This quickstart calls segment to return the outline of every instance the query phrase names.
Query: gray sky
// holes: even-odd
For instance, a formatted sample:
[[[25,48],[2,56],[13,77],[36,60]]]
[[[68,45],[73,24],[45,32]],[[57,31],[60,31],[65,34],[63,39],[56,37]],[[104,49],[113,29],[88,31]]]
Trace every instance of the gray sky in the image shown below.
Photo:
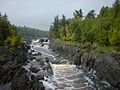
[[[72,14],[74,10],[77,10],[82,9],[85,16],[90,10],[94,9],[97,13],[98,13],[101,7],[104,6],[112,6],[114,0],[0,0],[0,11],[2,14],[7,13],[8,17],[12,24],[23,26],[25,25],[30,27],[37,28],[44,30],[48,30],[50,25],[54,18],[57,14],[60,16],[63,14],[68,18],[72,17],[73,16]]]

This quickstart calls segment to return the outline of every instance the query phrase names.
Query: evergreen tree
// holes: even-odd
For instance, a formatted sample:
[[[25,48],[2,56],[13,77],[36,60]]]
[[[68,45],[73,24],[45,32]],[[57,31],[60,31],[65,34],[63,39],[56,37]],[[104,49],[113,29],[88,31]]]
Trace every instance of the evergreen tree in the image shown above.
[[[19,37],[21,36],[19,35],[18,34],[16,30],[16,27],[13,25],[11,25],[6,14],[2,16],[0,13],[0,46],[16,46],[20,45],[21,41],[22,40],[19,40],[19,44],[15,45],[16,43],[17,41],[18,43],[18,37]],[[19,39],[20,39],[20,38],[19,38]]]
[[[92,10],[89,12],[88,13],[86,16],[86,18],[94,18],[95,16],[96,15],[94,10]]]
[[[74,18],[80,17],[81,19],[83,17],[83,13],[81,8],[80,10],[75,10],[75,12],[73,12]]]
[[[115,50],[120,50],[119,47],[120,49],[120,0],[115,0],[115,1],[112,7],[102,7],[99,14],[97,15],[96,15],[94,10],[89,11],[87,15],[83,19],[83,14],[81,9],[79,10],[75,10],[73,13],[74,18],[65,19],[65,16],[62,17],[62,19],[58,19],[58,17],[56,17],[52,26],[50,32],[56,31],[57,32],[52,34],[52,36],[57,35],[56,37],[59,38],[64,41],[78,42],[81,43],[90,43],[92,44],[97,43],[98,46],[107,47],[114,47],[117,49]],[[58,33],[60,34],[58,35],[59,34],[55,34]],[[60,35],[60,38],[59,36]]]

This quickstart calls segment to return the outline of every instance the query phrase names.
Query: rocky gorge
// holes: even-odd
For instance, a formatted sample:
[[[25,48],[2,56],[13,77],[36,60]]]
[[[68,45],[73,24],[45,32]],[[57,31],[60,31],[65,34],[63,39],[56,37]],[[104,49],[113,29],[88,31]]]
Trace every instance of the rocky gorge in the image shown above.
[[[95,46],[87,45],[75,45],[68,43],[64,43],[58,40],[51,40],[50,47],[53,50],[49,49],[44,49],[47,47],[43,46],[40,46],[39,43],[33,43],[32,45],[30,41],[28,44],[24,44],[23,48],[9,49],[10,50],[1,48],[0,63],[1,64],[0,69],[0,90],[60,90],[58,89],[67,90],[118,90],[120,89],[119,85],[120,79],[119,80],[120,74],[120,60],[120,54],[117,52],[108,52],[101,49],[99,51]],[[60,64],[60,62],[65,61],[66,61],[69,60],[70,65],[64,64]],[[55,53],[51,52],[53,51],[57,53]]]
[[[44,87],[42,82],[39,82],[39,80],[43,80],[44,78],[39,76],[29,75],[28,71],[22,66],[28,65],[26,64],[29,62],[28,59],[32,60],[35,59],[34,55],[33,55],[30,53],[28,53],[28,50],[30,50],[30,46],[28,45],[31,43],[26,42],[28,43],[25,43],[22,47],[16,48],[11,48],[1,47],[0,50],[0,90],[44,90]],[[33,68],[31,68],[31,72],[32,70],[33,72],[37,70]]]
[[[52,50],[58,53],[63,57],[72,62],[74,62],[74,63],[78,68],[82,68],[83,69],[91,74],[95,75],[95,77],[99,78],[97,79],[103,80],[109,83],[110,85],[110,86],[109,90],[119,90],[120,88],[120,53],[115,51],[113,51],[109,52],[102,49],[99,49],[95,46],[89,45],[91,44],[85,45],[75,45],[68,43],[64,43],[59,40],[55,40],[55,39],[51,41],[51,45],[49,46],[53,49]]]

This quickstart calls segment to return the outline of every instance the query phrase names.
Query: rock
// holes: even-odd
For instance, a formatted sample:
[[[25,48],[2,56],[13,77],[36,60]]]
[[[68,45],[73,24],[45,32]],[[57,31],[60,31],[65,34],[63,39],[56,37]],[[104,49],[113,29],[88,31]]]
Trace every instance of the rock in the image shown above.
[[[24,66],[27,60],[27,57],[26,57],[28,49],[27,50],[26,46],[22,46],[20,47],[15,47],[17,48],[13,47],[15,48],[11,47],[7,47],[9,48],[4,47],[0,48],[0,84],[4,84],[9,83],[12,81],[16,74],[20,69],[20,68],[23,64]]]
[[[113,60],[117,60],[116,61],[119,65],[120,67],[120,53],[116,52],[110,52],[109,55],[113,58],[115,59]]]
[[[23,69],[22,69],[19,71],[18,72],[14,78],[11,83],[11,90],[30,90],[31,86],[29,79],[26,74],[26,71]]]
[[[11,83],[11,90],[45,90],[45,89],[42,82],[39,82],[39,80],[43,80],[45,78],[41,76],[34,77],[36,76],[32,75],[31,76],[31,82],[29,79],[26,73],[28,72],[24,69],[22,67],[21,70],[20,69],[14,78]]]
[[[11,81],[14,76],[14,75],[17,71],[18,68],[19,70],[20,65],[16,65],[13,61],[10,61],[8,62],[2,66],[0,68],[0,84],[10,83],[9,82]]]
[[[58,39],[54,40],[51,40],[51,42],[50,46],[53,50],[54,51],[55,51],[60,54],[60,55],[66,59],[73,61],[76,65],[78,65],[82,64],[82,67],[84,67],[84,69],[92,70],[96,71],[96,75],[99,79],[104,80],[110,83],[112,89],[113,88],[120,89],[120,53],[118,52],[107,52],[104,50],[98,48],[98,50],[96,46],[92,46],[91,44],[85,45],[74,45],[67,43],[60,43],[62,42]],[[63,53],[65,54],[62,54]]]
[[[76,54],[75,54],[73,58],[74,64],[78,66],[82,64],[81,57],[82,57],[82,53],[78,53]]]
[[[48,59],[47,57],[45,63],[46,61],[46,68],[48,74],[49,72],[50,76],[53,75],[53,71],[49,61],[49,57]]]
[[[3,69],[13,69],[19,67],[21,65],[17,65],[15,61],[9,61],[1,67],[5,68]]]
[[[31,71],[34,73],[36,73],[40,70],[34,67],[31,67],[30,70]]]
[[[40,76],[35,77],[34,75],[31,75],[31,86],[32,90],[45,90],[45,89],[42,82],[40,82],[38,81],[44,79],[44,77],[40,77]]]
[[[38,82],[33,84],[33,88],[31,89],[36,90],[45,90],[45,87],[44,87],[42,82]]]

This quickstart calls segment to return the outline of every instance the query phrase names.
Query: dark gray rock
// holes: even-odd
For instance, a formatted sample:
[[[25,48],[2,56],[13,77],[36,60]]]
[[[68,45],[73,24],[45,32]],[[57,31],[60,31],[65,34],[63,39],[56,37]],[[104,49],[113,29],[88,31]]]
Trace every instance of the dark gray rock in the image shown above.
[[[96,71],[96,73],[95,73],[98,78],[102,80],[105,80],[111,84],[111,88],[113,88],[113,87],[117,89],[120,89],[120,53],[116,52],[110,52],[110,53],[105,51],[101,49],[99,50],[100,51],[96,50],[96,47],[91,45],[92,44],[84,45],[79,45],[79,46],[66,43],[61,43],[60,40],[56,39],[58,40],[51,40],[51,44],[50,47],[55,51],[65,58],[72,61],[77,65],[78,65],[78,66],[82,64],[82,66],[88,69],[88,70],[92,70],[91,69]],[[65,54],[62,54],[63,53]]]
[[[36,73],[40,70],[34,67],[31,67],[30,70],[31,72]]]
[[[16,76],[14,78],[11,83],[11,90],[30,90],[30,86],[31,86],[29,79],[25,73],[27,72],[23,69],[21,69],[21,70],[17,72]]]

